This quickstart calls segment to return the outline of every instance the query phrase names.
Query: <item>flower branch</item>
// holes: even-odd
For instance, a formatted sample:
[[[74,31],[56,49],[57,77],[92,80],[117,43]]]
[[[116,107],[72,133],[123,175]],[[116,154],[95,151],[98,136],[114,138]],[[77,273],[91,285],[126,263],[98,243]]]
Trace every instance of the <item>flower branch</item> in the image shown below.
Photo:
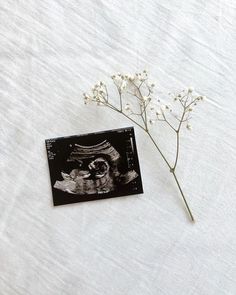
[[[180,135],[181,131],[184,126],[189,130],[191,130],[191,126],[189,122],[191,118],[190,115],[196,106],[205,98],[204,96],[196,95],[193,88],[191,87],[175,95],[171,93],[171,98],[175,104],[177,102],[176,110],[172,108],[172,106],[163,102],[159,99],[154,98],[153,95],[155,84],[149,82],[148,74],[145,70],[141,73],[137,73],[134,75],[128,75],[116,74],[111,77],[118,93],[119,105],[119,109],[115,104],[111,102],[106,85],[102,82],[97,83],[92,89],[91,93],[89,94],[84,93],[84,100],[85,104],[93,102],[100,106],[105,106],[121,114],[143,130],[148,136],[152,142],[171,172],[181,195],[187,211],[191,220],[194,221],[194,218],[182,189],[178,178],[176,174],[176,169],[178,164],[180,149]],[[159,125],[158,122],[162,122],[166,124],[174,134],[176,138],[175,155],[173,163],[167,159],[166,155],[161,149],[158,142],[155,140],[150,131],[154,124]],[[129,97],[131,98],[132,103],[130,102]]]

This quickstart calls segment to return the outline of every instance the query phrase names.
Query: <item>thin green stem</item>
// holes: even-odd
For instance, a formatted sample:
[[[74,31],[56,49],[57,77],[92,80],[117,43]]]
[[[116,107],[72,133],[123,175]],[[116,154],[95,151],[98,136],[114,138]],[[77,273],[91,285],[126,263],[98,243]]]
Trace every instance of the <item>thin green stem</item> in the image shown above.
[[[173,168],[174,172],[177,165],[179,154],[179,131],[177,131],[176,134],[176,155],[175,162]]]
[[[173,169],[174,172],[175,170],[178,162],[179,154],[179,150],[180,146],[179,139],[180,130],[183,122],[184,122],[184,118],[186,113],[186,108],[187,98],[184,104],[183,112],[180,120],[179,123],[177,130],[175,130],[176,132],[176,155],[174,164],[172,169]],[[187,97],[188,99],[188,96]]]
[[[162,114],[162,115],[164,119],[163,121],[165,121],[173,131],[177,132],[177,131],[170,123],[167,119],[163,111],[164,110],[161,110]]]
[[[147,116],[146,107],[145,102],[143,98],[143,96],[140,89],[141,89],[142,86],[144,81],[142,81],[138,87],[133,81],[132,83],[137,90],[139,95],[138,97],[138,95],[134,94],[142,103],[144,102],[144,105],[143,108],[140,104],[141,117],[145,126],[146,131],[148,131]],[[143,115],[144,113],[144,117]]]
[[[118,88],[120,102],[120,111],[124,110],[123,109],[122,102],[121,92]]]
[[[183,200],[186,207],[186,209],[190,217],[193,222],[195,221],[192,213],[188,204],[185,196],[179,182],[174,170],[176,168],[171,168],[171,166],[166,158],[162,152],[153,138],[149,132],[147,132],[147,133],[155,146],[161,155],[163,159],[166,163],[170,170],[170,171],[173,175],[176,183],[181,194]],[[179,144],[178,145],[179,147]]]
[[[175,180],[180,192],[185,205],[187,210],[192,222],[195,222],[195,220],[192,213],[190,208],[187,202],[184,194],[178,180],[176,175],[174,171],[172,174],[173,174]]]
[[[161,150],[152,136],[148,131],[147,133],[148,135],[151,140],[158,151],[165,162],[169,168],[170,170],[171,168],[171,166]]]

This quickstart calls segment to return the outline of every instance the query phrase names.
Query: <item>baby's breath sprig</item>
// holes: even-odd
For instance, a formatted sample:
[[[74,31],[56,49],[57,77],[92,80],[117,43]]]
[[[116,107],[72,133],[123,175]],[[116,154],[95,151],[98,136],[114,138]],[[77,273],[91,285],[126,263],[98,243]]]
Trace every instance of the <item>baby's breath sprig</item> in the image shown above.
[[[180,132],[184,126],[188,130],[192,129],[190,122],[192,113],[198,104],[205,99],[205,96],[197,95],[192,86],[175,94],[171,93],[169,94],[172,101],[173,105],[153,96],[155,84],[149,81],[147,70],[142,72],[133,75],[127,74],[124,75],[119,73],[111,76],[111,78],[118,94],[118,104],[111,102],[108,92],[107,87],[103,82],[99,82],[94,86],[89,94],[84,93],[84,103],[87,104],[93,102],[100,106],[105,106],[121,114],[130,120],[144,131],[148,136],[160,154],[162,158],[168,167],[170,172],[173,176],[181,195],[191,220],[191,221],[195,221],[176,174],[176,170],[179,158],[180,142]],[[158,142],[153,137],[151,132],[155,125],[158,126],[163,123],[166,124],[174,134],[176,139],[175,157],[173,163],[169,161],[159,146]]]

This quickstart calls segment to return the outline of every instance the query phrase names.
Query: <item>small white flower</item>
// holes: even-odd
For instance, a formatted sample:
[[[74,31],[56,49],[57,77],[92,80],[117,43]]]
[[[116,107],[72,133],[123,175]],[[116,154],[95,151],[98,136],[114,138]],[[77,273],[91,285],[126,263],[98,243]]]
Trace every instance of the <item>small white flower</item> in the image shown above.
[[[191,93],[195,90],[194,89],[193,87],[189,87],[188,92]]]
[[[206,100],[206,96],[201,96],[201,100]]]
[[[121,79],[121,74],[119,74],[115,75],[115,76],[114,80],[113,78],[114,82],[121,82],[122,78]]]
[[[124,108],[124,109],[128,111],[129,109],[130,111],[130,105],[131,104],[127,103]]]
[[[150,97],[146,96],[141,97],[143,98],[143,102],[144,100],[145,102],[149,100],[149,98]]]
[[[135,79],[133,75],[129,75],[128,79],[131,81],[135,81],[133,80]]]
[[[127,82],[125,81],[123,81],[120,88],[122,89],[120,90],[125,90],[127,86]]]
[[[189,124],[187,124],[186,127],[188,130],[192,130],[192,126]]]
[[[84,104],[86,104],[86,106],[89,102],[90,101],[93,99],[87,94],[85,93],[83,94],[84,96]]]

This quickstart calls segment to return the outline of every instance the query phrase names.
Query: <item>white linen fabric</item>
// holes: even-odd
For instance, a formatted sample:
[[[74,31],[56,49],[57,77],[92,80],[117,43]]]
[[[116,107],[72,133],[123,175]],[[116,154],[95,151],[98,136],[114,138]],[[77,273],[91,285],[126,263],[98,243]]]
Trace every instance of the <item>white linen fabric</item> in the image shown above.
[[[235,152],[236,136],[236,93],[235,86],[236,64],[236,2],[232,0],[181,0],[121,1],[109,0],[40,0],[9,0],[0,2],[0,161],[1,173],[0,196],[0,295],[7,295],[98,295],[150,295],[163,294],[236,295],[236,189],[236,156]],[[145,194],[140,195],[53,207],[48,166],[44,141],[47,138],[85,133],[133,125],[118,113],[95,106],[84,106],[81,94],[90,88],[98,79],[110,83],[110,75],[117,72],[131,73],[147,69],[157,86],[158,95],[166,99],[170,91],[177,91],[189,86],[195,86],[197,92],[208,97],[207,101],[197,108],[192,120],[193,131],[183,131],[178,175],[196,219],[195,225],[189,221],[176,186],[165,164],[142,130],[135,128]],[[174,155],[175,143],[170,135],[155,125],[152,131],[169,157]]]

